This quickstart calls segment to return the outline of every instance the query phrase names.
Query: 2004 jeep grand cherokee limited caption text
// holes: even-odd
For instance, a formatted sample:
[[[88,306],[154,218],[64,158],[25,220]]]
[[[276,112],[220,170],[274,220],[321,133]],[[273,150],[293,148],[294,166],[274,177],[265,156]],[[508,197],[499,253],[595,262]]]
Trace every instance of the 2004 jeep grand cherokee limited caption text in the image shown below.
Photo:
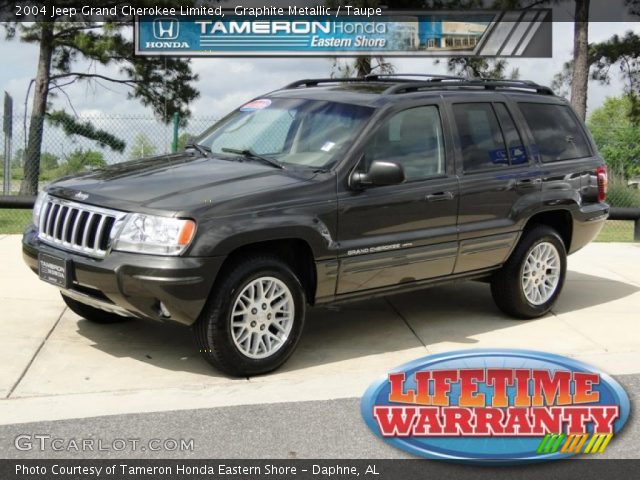
[[[187,146],[185,152],[123,163],[53,182],[39,197],[34,208],[34,224],[24,233],[23,250],[26,263],[45,280],[59,287],[68,308],[90,321],[107,323],[126,316],[174,321],[193,326],[199,350],[216,367],[231,375],[252,375],[271,371],[284,363],[294,350],[303,330],[306,306],[395,292],[461,278],[490,280],[494,300],[501,310],[517,318],[534,318],[549,312],[564,284],[567,254],[582,248],[598,234],[609,212],[605,201],[607,173],[588,132],[565,101],[532,82],[509,82],[430,76],[377,76],[354,79],[300,81],[250,102],[228,115]]]

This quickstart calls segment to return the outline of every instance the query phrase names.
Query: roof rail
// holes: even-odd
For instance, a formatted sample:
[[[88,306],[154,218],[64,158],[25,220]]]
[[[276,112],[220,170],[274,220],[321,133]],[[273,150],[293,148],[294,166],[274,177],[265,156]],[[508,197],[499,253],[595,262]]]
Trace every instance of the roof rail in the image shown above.
[[[395,84],[384,90],[383,94],[388,95],[413,92],[425,89],[441,89],[451,87],[464,87],[489,90],[506,89],[533,91],[538,94],[549,95],[554,95],[553,91],[548,87],[540,85],[528,80],[507,80],[486,78],[482,79],[469,79],[457,76],[430,74],[370,74],[363,77],[329,78],[303,79],[287,85],[282,89],[293,89],[301,87],[312,87],[328,83],[378,82],[386,82]],[[428,80],[414,80],[409,77],[424,77]]]
[[[388,74],[369,74],[364,77],[366,80],[399,81],[408,82],[412,81],[407,77],[422,77],[431,79],[431,81],[437,81],[446,79],[457,80],[464,80],[464,78],[457,76],[434,74],[418,74],[406,73],[400,74],[390,73]]]
[[[508,80],[499,80],[491,79],[473,80],[459,79],[455,81],[448,79],[437,79],[433,81],[428,81],[405,83],[394,85],[385,90],[383,94],[387,95],[405,93],[426,89],[441,89],[449,87],[459,87],[482,88],[487,90],[508,89],[533,91],[538,94],[549,95],[554,95],[554,92],[548,87],[539,85],[530,81]]]
[[[447,80],[464,80],[464,78],[455,76],[432,74],[369,74],[361,77],[327,78],[304,79],[296,81],[283,87],[283,89],[291,89],[301,87],[313,87],[325,83],[343,83],[358,82],[379,81],[377,82],[410,83],[418,81],[410,77],[422,77],[427,78],[432,81]]]
[[[328,78],[306,79],[296,81],[283,87],[283,89],[290,89],[297,88],[301,86],[307,87],[316,86],[322,83],[327,83],[360,82],[365,81],[365,77],[348,77],[344,78]]]

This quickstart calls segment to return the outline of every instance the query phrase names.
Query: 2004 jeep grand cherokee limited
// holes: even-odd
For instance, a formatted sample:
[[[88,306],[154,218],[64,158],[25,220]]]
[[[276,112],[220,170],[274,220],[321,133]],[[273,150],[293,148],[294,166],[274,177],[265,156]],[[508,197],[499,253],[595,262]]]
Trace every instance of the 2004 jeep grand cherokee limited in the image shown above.
[[[210,363],[230,375],[251,375],[271,371],[284,363],[294,350],[303,330],[306,306],[395,292],[461,278],[489,280],[496,305],[507,314],[520,318],[539,317],[549,311],[561,291],[566,273],[566,255],[583,247],[597,235],[609,212],[605,202],[607,171],[589,135],[568,104],[546,88],[529,82],[507,82],[431,76],[377,76],[354,79],[300,81],[250,102],[219,121],[180,153],[122,163],[54,182],[39,196],[34,209],[34,224],[24,233],[23,250],[26,263],[44,280],[57,285],[69,309],[94,322],[109,322],[124,317],[170,320],[193,326],[199,350]]]

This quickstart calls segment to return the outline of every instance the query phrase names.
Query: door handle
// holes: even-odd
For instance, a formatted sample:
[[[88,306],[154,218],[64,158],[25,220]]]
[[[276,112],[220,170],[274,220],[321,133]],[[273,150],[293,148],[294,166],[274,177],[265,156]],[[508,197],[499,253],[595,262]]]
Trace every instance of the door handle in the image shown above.
[[[537,178],[525,178],[527,179],[523,179],[516,181],[516,185],[517,187],[526,188],[533,188],[539,184],[541,183],[541,179]]]
[[[435,202],[440,201],[451,200],[454,198],[454,194],[449,191],[445,191],[447,192],[440,192],[426,195],[426,200],[430,202]]]

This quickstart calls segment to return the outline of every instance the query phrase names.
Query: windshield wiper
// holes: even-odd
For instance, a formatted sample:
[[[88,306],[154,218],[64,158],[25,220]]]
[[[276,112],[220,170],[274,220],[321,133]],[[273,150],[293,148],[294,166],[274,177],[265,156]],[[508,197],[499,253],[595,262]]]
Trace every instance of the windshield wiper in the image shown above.
[[[251,159],[255,159],[279,169],[284,169],[285,167],[281,163],[274,159],[260,155],[249,149],[222,148],[221,151],[227,153],[231,153],[241,155]]]
[[[194,142],[190,142],[185,145],[185,149],[193,149],[197,150],[200,154],[208,158],[211,153],[211,149],[207,146],[199,144]]]

